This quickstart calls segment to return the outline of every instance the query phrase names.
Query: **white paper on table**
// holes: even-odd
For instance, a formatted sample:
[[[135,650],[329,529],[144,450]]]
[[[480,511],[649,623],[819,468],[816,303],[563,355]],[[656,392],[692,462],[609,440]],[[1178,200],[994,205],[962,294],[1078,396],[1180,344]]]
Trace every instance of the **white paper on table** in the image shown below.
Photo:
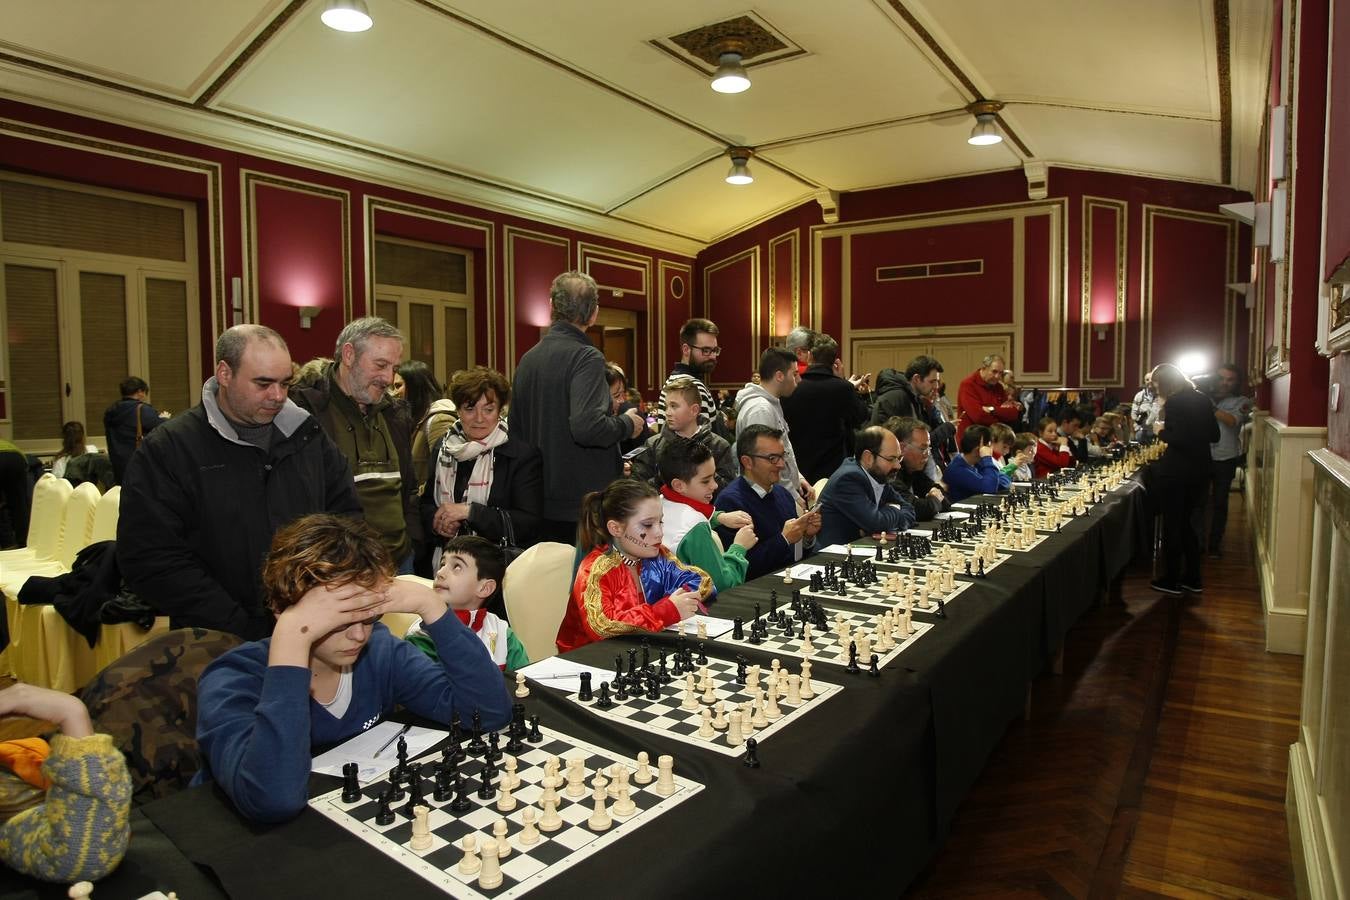
[[[791,577],[796,580],[809,580],[812,575],[816,573],[824,574],[824,566],[812,564],[798,564],[791,567],[788,571]],[[782,572],[778,572],[773,577],[780,579],[782,578]]]
[[[874,546],[856,546],[841,544],[837,544],[824,548],[821,552],[832,554],[863,556],[869,557],[874,556],[876,551]]]
[[[910,529],[905,533],[923,538],[931,538],[933,531],[920,529]]]
[[[363,783],[369,783],[389,772],[397,763],[397,737],[404,726],[397,722],[383,721],[368,730],[313,759],[311,769],[316,773],[343,777],[342,767],[345,763],[354,762],[358,764],[358,780]],[[448,735],[448,731],[414,726],[404,733],[410,760],[425,753]],[[394,742],[381,751],[392,738]]]
[[[665,627],[666,631],[680,633],[682,629],[686,629],[689,637],[696,637],[699,624],[704,624],[708,637],[717,637],[733,630],[734,624],[733,620],[700,614],[695,615],[678,623]]]
[[[1011,483],[1013,487],[1025,488],[1029,488],[1032,486],[1032,482],[1027,482],[1015,481]]]
[[[959,502],[951,504],[954,509],[966,509],[975,510],[979,508],[979,504],[962,503]]]
[[[571,694],[581,689],[580,674],[587,672],[591,673],[592,688],[598,688],[601,683],[613,681],[615,672],[552,657],[517,670],[526,675],[528,679]]]

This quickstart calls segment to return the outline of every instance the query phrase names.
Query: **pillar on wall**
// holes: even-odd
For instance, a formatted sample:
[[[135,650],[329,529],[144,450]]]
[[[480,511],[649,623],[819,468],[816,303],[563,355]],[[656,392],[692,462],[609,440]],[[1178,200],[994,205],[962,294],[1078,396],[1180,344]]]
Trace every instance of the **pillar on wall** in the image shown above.
[[[836,224],[839,220],[839,192],[825,189],[814,192],[814,198],[821,207],[824,224]]]

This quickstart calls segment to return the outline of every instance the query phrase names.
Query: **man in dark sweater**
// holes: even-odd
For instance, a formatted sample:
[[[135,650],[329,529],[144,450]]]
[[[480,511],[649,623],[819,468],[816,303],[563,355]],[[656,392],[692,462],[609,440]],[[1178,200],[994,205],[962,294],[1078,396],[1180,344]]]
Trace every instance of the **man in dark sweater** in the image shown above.
[[[805,548],[821,529],[820,511],[810,511],[797,517],[795,500],[778,482],[785,463],[782,433],[766,426],[750,425],[741,430],[736,445],[742,475],[730,483],[717,497],[714,506],[719,511],[743,510],[750,515],[758,543],[745,554],[748,562],[747,581],[768,573],[802,558]],[[732,546],[736,531],[719,526],[718,533],[724,546]]]
[[[290,355],[282,338],[274,330],[254,324],[229,328],[216,343],[216,373],[203,387],[201,403],[155,430],[131,458],[121,496],[116,549],[120,571],[133,592],[177,627],[197,626],[229,632],[250,640],[271,634],[274,619],[261,598],[261,569],[275,530],[304,514],[323,511],[359,517],[361,513],[347,463],[314,418],[286,398],[291,374]]]
[[[140,377],[130,376],[120,384],[121,399],[106,409],[103,419],[105,437],[116,483],[124,483],[128,461],[146,435],[162,422],[157,410],[148,403],[149,385]]]
[[[610,415],[611,400],[605,376],[605,358],[584,333],[598,317],[598,288],[591,276],[571,270],[556,277],[550,291],[553,324],[540,341],[522,356],[515,373],[509,423],[510,434],[539,449],[543,458],[544,504],[541,538],[574,544],[581,501],[588,492],[601,490],[621,474],[620,440],[639,435],[646,423],[641,414],[631,409],[620,415]]]
[[[1164,454],[1149,471],[1149,495],[1157,498],[1163,520],[1163,551],[1165,566],[1164,575],[1150,584],[1154,589],[1166,594],[1201,593],[1201,539],[1191,519],[1202,509],[1207,497],[1210,462],[1209,445],[1220,438],[1212,400],[1196,388],[1174,365],[1161,364],[1149,376],[1164,401],[1160,437],[1167,445]]]
[[[837,342],[827,335],[820,335],[811,346],[811,363],[800,377],[800,382],[794,391],[781,399],[783,413],[789,425],[791,440],[801,474],[812,484],[831,475],[843,460],[853,452],[852,435],[868,419],[867,405],[854,385],[838,374],[839,350]]]

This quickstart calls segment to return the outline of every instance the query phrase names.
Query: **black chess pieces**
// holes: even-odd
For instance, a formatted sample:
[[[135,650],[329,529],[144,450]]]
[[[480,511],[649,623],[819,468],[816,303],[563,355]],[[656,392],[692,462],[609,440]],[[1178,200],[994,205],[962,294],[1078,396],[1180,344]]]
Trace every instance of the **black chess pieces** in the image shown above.
[[[733,621],[733,628],[732,639],[738,641],[742,641],[745,639],[744,634],[744,620],[740,617],[735,617]]]
[[[700,641],[698,645],[698,651],[697,664],[704,665],[708,664],[708,658],[706,652],[706,647],[705,642]]]
[[[407,770],[408,760],[408,747],[406,739],[402,733],[400,733],[397,740],[397,764],[395,770],[399,779],[403,778]]]
[[[580,684],[580,689],[578,695],[578,699],[583,702],[589,702],[593,699],[592,682],[592,676],[590,672],[583,672],[579,674]]]
[[[452,773],[446,768],[442,767],[436,771],[433,786],[433,800],[438,803],[445,803],[453,798]]]
[[[877,654],[874,653],[870,655],[869,675],[874,678],[880,677],[879,664],[879,658]]]
[[[658,661],[658,675],[663,683],[669,683],[672,678],[667,665],[667,652],[662,648]]]
[[[463,813],[472,809],[474,805],[468,796],[469,785],[463,777],[457,774],[454,779],[453,787],[455,792],[455,799],[448,805],[451,811],[457,813]]]
[[[456,728],[452,728],[450,733],[448,745],[442,750],[442,759],[448,762],[457,763],[466,759],[467,755],[461,744],[462,739],[460,734]]]
[[[622,680],[624,674],[623,659],[622,655],[615,655],[615,671],[616,679]]]
[[[493,782],[493,777],[486,768],[480,774],[480,785],[477,792],[478,798],[484,800],[491,800],[495,798],[496,792]]]
[[[404,810],[411,816],[416,807],[424,804],[423,782],[421,776],[421,763],[412,763],[408,768],[408,788],[409,800]]]
[[[749,768],[756,769],[760,767],[760,763],[757,753],[757,740],[751,736],[745,740],[746,753],[743,761],[743,765]]]
[[[375,819],[376,825],[388,825],[393,824],[395,817],[390,804],[394,802],[389,793],[387,791],[380,794],[377,801],[377,810]]]
[[[982,557],[979,561],[977,573],[977,577],[982,578],[986,577],[985,564]]]
[[[971,560],[967,558],[964,564],[964,574],[967,576],[972,576],[972,567]]]
[[[467,747],[468,753],[477,756],[482,754],[487,750],[487,746],[483,739],[483,729],[481,711],[475,710],[472,716],[472,724],[471,739]]]
[[[626,686],[626,682],[616,679],[616,690],[614,696],[614,700],[620,702],[628,701],[629,697]],[[600,707],[604,709],[609,707]]]
[[[858,656],[857,645],[855,641],[850,641],[849,646],[849,659],[845,670],[851,674],[858,674],[860,670],[858,662]]]
[[[650,665],[650,643],[649,639],[643,638],[640,647],[641,650],[642,668],[647,669]]]
[[[353,803],[361,798],[359,782],[359,765],[354,762],[349,762],[343,765],[343,772],[344,784],[341,798],[344,803]]]
[[[936,601],[937,607],[935,615],[937,619],[946,619],[947,617],[944,601],[939,597]]]
[[[493,731],[488,736],[488,746],[486,752],[486,757],[490,764],[502,758],[502,752],[499,746],[499,732]]]
[[[598,695],[595,705],[598,709],[606,710],[612,708],[614,704],[610,696],[609,687],[608,682],[601,682]]]
[[[530,717],[530,729],[525,739],[531,743],[539,743],[543,738],[540,729],[540,719],[538,715]]]
[[[400,780],[395,777],[395,773],[391,772],[389,778],[389,787],[387,792],[391,802],[397,802],[402,800],[405,795]]]
[[[648,700],[655,701],[660,699],[660,683],[658,677],[650,672],[646,678],[646,697]]]

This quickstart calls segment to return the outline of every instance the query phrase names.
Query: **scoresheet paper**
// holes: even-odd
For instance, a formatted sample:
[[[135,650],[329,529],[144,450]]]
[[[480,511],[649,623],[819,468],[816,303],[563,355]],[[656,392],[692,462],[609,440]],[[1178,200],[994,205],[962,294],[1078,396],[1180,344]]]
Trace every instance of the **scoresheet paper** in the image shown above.
[[[684,629],[690,638],[696,635],[700,624],[704,625],[709,636],[716,637],[731,631],[734,627],[734,620],[701,614],[698,614],[667,627],[663,630],[679,633]]]
[[[397,722],[383,721],[370,729],[313,759],[312,772],[341,777],[344,763],[353,762],[358,764],[360,782],[367,783],[381,777],[397,765],[397,737],[404,726]],[[413,726],[403,735],[407,743],[409,759],[422,755],[448,735],[448,731]],[[385,746],[392,738],[394,743]]]
[[[592,689],[598,689],[601,683],[612,681],[615,672],[552,657],[517,670],[531,680],[568,693],[577,693],[581,687],[580,674],[584,672],[592,673]]]

